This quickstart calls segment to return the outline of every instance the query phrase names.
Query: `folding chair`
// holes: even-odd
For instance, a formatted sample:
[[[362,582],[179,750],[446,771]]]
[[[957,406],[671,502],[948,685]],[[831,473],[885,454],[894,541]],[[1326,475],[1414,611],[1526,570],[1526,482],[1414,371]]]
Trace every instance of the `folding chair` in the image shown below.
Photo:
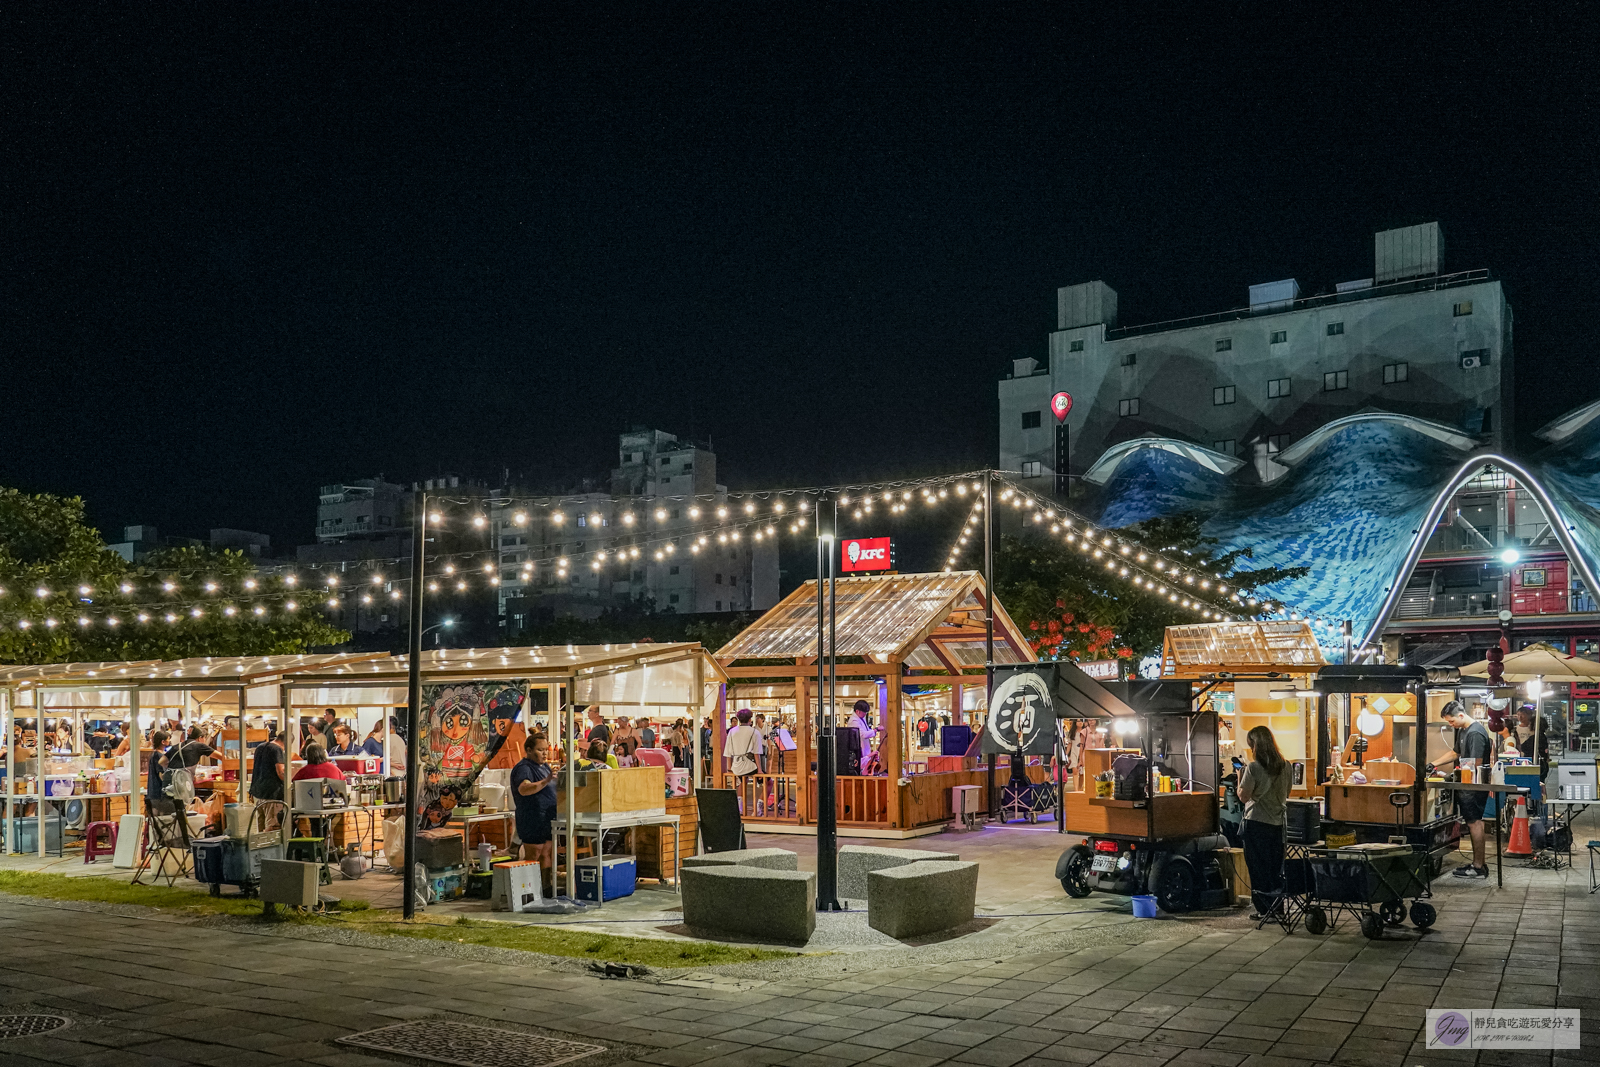
[[[173,887],[178,877],[191,874],[192,860],[187,821],[184,811],[174,805],[174,812],[158,814],[147,800],[146,805],[145,834],[142,859],[130,884],[155,884],[165,877],[168,888]],[[166,861],[173,852],[177,853],[176,868],[169,869]],[[154,860],[154,871],[149,882],[142,881],[152,867]]]

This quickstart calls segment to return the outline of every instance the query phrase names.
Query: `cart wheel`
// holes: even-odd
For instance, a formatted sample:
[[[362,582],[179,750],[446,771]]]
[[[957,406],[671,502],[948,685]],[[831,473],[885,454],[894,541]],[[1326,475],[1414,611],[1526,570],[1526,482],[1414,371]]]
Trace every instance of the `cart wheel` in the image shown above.
[[[1436,909],[1432,904],[1422,900],[1415,900],[1411,906],[1410,911],[1410,918],[1413,925],[1419,929],[1426,929],[1434,924],[1437,917]]]
[[[1384,932],[1384,922],[1376,913],[1366,913],[1361,916],[1360,923],[1362,933],[1370,940],[1382,940]]]
[[[1314,935],[1323,935],[1328,929],[1328,919],[1327,914],[1321,907],[1312,906],[1305,912],[1304,924],[1307,931]]]
[[[1081,845],[1070,850],[1063,875],[1060,880],[1064,889],[1069,896],[1075,898],[1083,898],[1089,896],[1092,891],[1089,881],[1092,858],[1088,850]]]
[[[1193,906],[1196,886],[1196,880],[1194,868],[1185,857],[1168,855],[1157,860],[1153,866],[1149,881],[1150,889],[1159,907],[1171,914],[1185,912]]]
[[[1400,926],[1404,924],[1406,913],[1404,904],[1399,901],[1392,901],[1381,904],[1379,910],[1379,915],[1386,926]]]

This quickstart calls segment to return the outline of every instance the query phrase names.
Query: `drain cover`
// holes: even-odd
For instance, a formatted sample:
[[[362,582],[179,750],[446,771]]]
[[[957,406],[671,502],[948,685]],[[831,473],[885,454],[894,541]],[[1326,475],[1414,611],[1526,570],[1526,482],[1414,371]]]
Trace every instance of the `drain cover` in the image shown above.
[[[551,1067],[604,1051],[604,1046],[579,1043],[511,1030],[479,1026],[445,1020],[420,1020],[378,1029],[338,1039],[340,1043],[466,1067]]]
[[[0,1015],[0,1040],[19,1038],[42,1035],[70,1025],[69,1020],[63,1017],[54,1015],[35,1014],[33,1015]]]

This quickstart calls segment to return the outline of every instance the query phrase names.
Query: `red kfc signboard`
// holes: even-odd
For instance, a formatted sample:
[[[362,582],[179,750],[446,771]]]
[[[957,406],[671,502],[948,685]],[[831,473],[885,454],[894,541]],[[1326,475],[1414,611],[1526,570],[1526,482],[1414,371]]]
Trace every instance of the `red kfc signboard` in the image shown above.
[[[841,573],[855,573],[890,570],[893,565],[893,552],[892,539],[888,537],[847,539],[841,544]]]

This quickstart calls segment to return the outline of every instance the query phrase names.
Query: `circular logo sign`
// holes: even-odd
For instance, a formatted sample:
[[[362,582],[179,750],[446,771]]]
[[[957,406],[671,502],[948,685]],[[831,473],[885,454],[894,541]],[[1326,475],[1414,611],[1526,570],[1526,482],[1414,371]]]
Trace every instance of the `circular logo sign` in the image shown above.
[[[859,561],[861,550],[858,542],[852,541],[847,544],[847,554],[851,562],[855,563]]]
[[[993,711],[989,718],[987,728],[994,742],[1009,751],[1027,751],[1044,723],[1053,723],[1053,707],[1047,685],[1038,674],[1018,672],[1006,679],[996,688],[993,699]]]
[[[1465,1016],[1458,1012],[1450,1011],[1439,1016],[1435,1023],[1434,1044],[1452,1047],[1461,1045],[1470,1034],[1470,1025]]]
[[[1051,399],[1051,409],[1058,421],[1065,419],[1070,411],[1073,403],[1071,395],[1063,390],[1055,394]]]

